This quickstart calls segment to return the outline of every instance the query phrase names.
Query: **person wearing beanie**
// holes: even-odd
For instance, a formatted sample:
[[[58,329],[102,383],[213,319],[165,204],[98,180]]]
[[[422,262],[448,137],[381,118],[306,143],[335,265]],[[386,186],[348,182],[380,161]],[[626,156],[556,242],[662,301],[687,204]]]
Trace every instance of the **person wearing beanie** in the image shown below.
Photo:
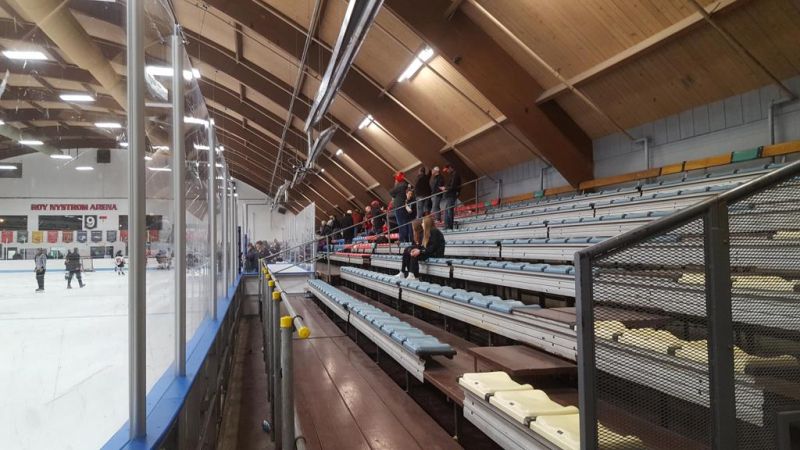
[[[406,193],[410,184],[406,181],[404,172],[397,172],[394,178],[395,184],[389,193],[392,198],[392,209],[388,210],[390,214],[394,214],[397,223],[400,242],[410,242],[409,230],[407,225],[410,223],[411,218],[404,207],[406,199]]]

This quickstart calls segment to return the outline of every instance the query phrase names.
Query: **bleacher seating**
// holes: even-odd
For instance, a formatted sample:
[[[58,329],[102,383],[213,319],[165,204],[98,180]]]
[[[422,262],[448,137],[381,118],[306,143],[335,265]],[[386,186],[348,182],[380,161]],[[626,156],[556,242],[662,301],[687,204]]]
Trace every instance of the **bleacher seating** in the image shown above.
[[[458,381],[465,393],[464,416],[505,449],[524,450],[534,448],[557,448],[567,450],[580,450],[579,415],[578,407],[569,405],[562,405],[552,400],[545,391],[536,389],[529,384],[518,384],[504,372],[485,372],[481,373],[465,373]],[[618,434],[600,424],[600,448],[627,449],[639,449],[646,447],[638,437]]]
[[[378,345],[419,380],[423,381],[424,363],[424,358],[436,355],[451,357],[455,354],[455,350],[448,344],[444,343],[401,320],[365,302],[358,300],[325,282],[320,280],[308,280],[308,286],[310,291],[341,318],[351,324]]]

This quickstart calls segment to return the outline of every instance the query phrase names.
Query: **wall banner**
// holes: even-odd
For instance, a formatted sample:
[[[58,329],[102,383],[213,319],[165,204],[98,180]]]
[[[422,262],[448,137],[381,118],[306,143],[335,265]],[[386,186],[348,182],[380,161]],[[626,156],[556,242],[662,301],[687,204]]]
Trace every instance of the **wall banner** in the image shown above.
[[[72,243],[73,241],[73,231],[62,231],[62,242],[65,243]]]
[[[86,243],[87,241],[87,231],[83,230],[78,230],[76,233],[76,241],[79,243]]]
[[[117,231],[115,230],[107,230],[106,233],[106,241],[110,243],[112,243],[116,242],[117,238]]]
[[[43,242],[43,232],[41,231],[32,231],[31,236],[31,243],[35,244],[39,244]]]
[[[53,244],[58,242],[58,231],[54,231],[50,230],[52,231],[47,231],[47,242]]]
[[[92,230],[91,233],[91,242],[96,243],[102,242],[102,231],[98,230]]]

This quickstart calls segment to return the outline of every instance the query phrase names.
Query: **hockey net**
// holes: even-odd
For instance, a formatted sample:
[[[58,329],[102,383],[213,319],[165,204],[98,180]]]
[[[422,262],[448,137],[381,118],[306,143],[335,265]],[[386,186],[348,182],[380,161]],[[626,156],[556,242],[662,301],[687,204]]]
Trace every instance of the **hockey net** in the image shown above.
[[[81,271],[84,272],[93,272],[94,270],[93,259],[90,257],[81,257]]]

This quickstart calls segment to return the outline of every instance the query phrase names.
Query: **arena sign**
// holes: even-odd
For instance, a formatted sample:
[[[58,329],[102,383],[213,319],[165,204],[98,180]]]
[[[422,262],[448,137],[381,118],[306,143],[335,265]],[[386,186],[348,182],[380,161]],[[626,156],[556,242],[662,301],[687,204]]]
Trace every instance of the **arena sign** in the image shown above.
[[[53,211],[115,211],[118,209],[116,204],[104,204],[100,203],[92,204],[62,203],[45,203],[41,204],[31,204],[31,211],[42,211],[46,210]]]

